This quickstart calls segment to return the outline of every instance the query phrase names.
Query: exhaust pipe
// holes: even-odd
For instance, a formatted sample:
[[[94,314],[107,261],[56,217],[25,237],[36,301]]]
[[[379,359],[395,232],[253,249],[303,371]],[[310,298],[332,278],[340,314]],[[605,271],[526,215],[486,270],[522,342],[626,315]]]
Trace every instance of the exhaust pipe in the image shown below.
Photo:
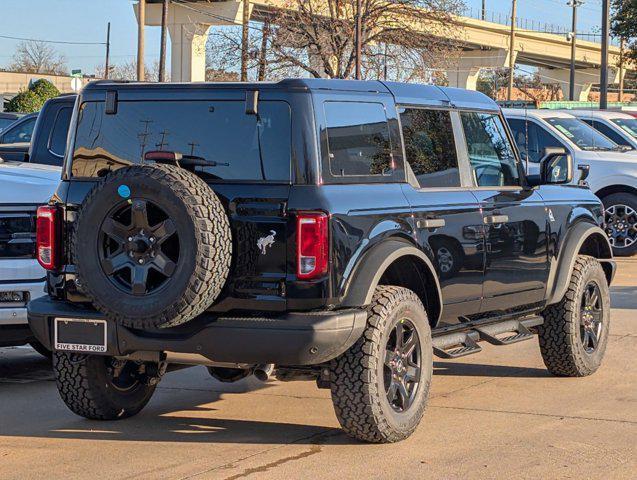
[[[254,374],[257,379],[263,382],[267,381],[274,371],[274,364],[259,364],[254,369]]]

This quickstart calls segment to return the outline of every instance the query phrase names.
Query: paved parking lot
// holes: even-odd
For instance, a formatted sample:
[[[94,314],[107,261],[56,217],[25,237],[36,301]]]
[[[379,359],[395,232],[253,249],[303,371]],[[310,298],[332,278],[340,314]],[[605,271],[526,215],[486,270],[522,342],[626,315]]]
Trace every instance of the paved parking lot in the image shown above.
[[[167,375],[148,407],[135,418],[119,422],[92,422],[75,416],[61,403],[46,362],[29,348],[0,349],[0,479],[55,478],[169,478],[173,479],[244,478],[377,478],[400,479],[429,478],[461,479],[474,478],[637,478],[637,260],[623,260],[613,290],[612,330],[604,366],[594,376],[583,379],[557,379],[546,374],[535,340],[508,347],[485,346],[484,353],[458,361],[436,361],[432,397],[423,423],[410,440],[395,445],[367,445],[352,441],[340,433],[328,393],[309,383],[263,383],[253,380],[229,386],[215,382],[203,368],[192,368]]]

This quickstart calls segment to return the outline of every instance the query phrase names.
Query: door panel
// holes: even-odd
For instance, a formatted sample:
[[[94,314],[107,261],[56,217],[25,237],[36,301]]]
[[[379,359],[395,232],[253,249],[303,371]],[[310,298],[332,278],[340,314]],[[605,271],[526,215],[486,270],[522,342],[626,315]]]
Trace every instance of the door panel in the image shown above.
[[[483,221],[476,198],[467,190],[434,191],[425,189],[416,189],[408,185],[402,188],[412,208],[416,229],[417,239],[422,248],[433,253],[441,285],[443,302],[443,322],[448,323],[458,323],[458,316],[476,313],[480,310],[484,269],[484,256]]]
[[[485,279],[481,312],[504,310],[543,301],[549,269],[547,250],[547,215],[544,201],[536,190],[514,189],[488,190],[480,189],[473,192],[483,208],[486,249]]]

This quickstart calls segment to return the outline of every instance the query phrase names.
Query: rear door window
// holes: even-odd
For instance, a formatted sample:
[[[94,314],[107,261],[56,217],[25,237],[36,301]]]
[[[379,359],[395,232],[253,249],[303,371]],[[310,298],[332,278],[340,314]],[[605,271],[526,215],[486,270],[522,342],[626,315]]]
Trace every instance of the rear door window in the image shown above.
[[[13,128],[8,128],[2,138],[2,142],[7,144],[20,143],[30,143],[37,117],[33,117],[13,126]]]
[[[116,115],[104,114],[104,102],[85,102],[80,109],[73,156],[72,175],[78,177],[102,176],[123,166],[147,162],[148,152],[165,151],[172,152],[204,164],[194,168],[197,173],[208,180],[289,182],[291,163],[291,117],[289,105],[281,101],[259,101],[259,116],[245,114],[245,101],[119,101]]]
[[[325,102],[324,107],[326,122],[329,164],[330,174],[335,177],[360,176],[374,176],[391,175],[393,167],[391,138],[389,125],[383,103],[347,102]]]
[[[400,113],[406,158],[422,188],[449,187],[457,187],[461,186],[456,148],[451,120],[450,112],[442,110],[431,110],[416,108],[402,108]]]

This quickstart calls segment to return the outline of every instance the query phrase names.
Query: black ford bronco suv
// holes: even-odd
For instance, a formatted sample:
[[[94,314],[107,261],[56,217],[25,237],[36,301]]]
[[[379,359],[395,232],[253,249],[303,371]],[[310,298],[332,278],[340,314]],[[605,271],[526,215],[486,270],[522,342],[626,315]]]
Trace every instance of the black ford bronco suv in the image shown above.
[[[609,331],[609,286],[615,270],[600,201],[585,187],[564,186],[573,176],[572,159],[562,151],[547,151],[539,176],[525,176],[507,126],[496,104],[478,92],[379,81],[296,80],[255,84],[153,84],[98,82],[86,86],[75,105],[61,185],[49,205],[37,212],[38,259],[48,271],[48,296],[29,303],[29,324],[40,342],[54,351],[54,369],[61,397],[73,412],[90,419],[116,419],[135,415],[145,406],[165,372],[186,365],[205,365],[216,379],[229,382],[251,375],[282,380],[315,379],[319,387],[330,388],[338,420],[349,435],[368,442],[395,442],[411,435],[425,411],[432,374],[432,357],[455,358],[481,351],[480,341],[502,346],[537,337],[547,368],[557,376],[585,376],[594,372],[602,362]]]

